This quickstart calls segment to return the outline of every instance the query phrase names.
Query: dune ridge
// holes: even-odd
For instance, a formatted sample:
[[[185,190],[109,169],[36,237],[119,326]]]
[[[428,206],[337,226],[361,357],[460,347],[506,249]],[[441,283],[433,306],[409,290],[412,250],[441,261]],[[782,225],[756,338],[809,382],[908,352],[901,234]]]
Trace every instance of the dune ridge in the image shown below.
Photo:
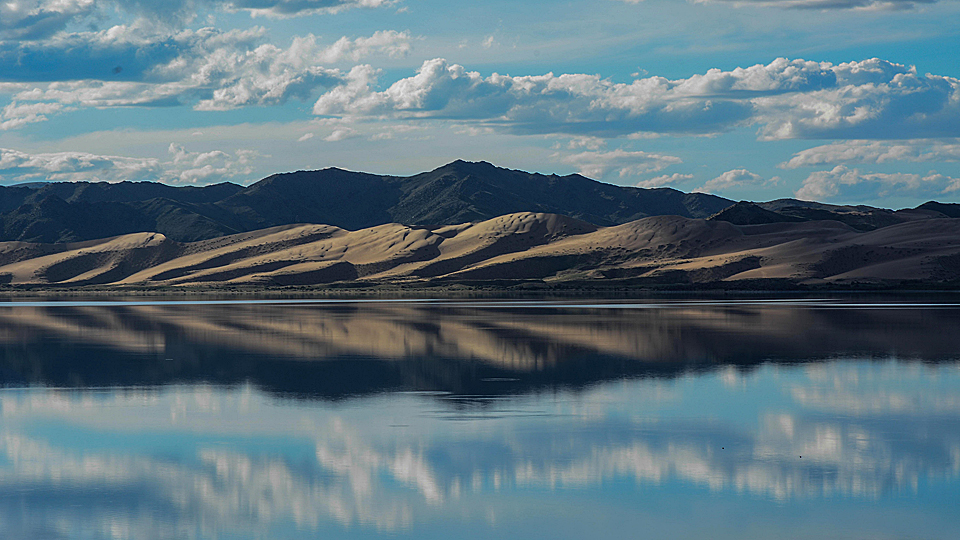
[[[785,279],[799,284],[909,281],[948,282],[960,279],[960,217],[908,221],[864,232],[837,221],[785,222],[739,225],[727,221],[665,216],[648,217],[620,225],[602,227],[570,217],[545,213],[521,212],[478,222],[430,228],[389,224],[352,231],[329,225],[288,225],[194,242],[176,242],[159,233],[138,233],[70,244],[0,243],[0,283],[15,286],[95,286],[111,285],[139,287],[324,285],[337,282],[425,284],[507,280],[512,281],[683,284]]]

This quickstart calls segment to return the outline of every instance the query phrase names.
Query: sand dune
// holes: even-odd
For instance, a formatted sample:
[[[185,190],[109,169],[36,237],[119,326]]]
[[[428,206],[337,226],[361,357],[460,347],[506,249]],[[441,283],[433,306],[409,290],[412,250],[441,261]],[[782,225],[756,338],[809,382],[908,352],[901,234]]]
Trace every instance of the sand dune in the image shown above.
[[[291,225],[192,243],[177,243],[158,233],[139,233],[73,244],[0,243],[0,282],[15,285],[67,285],[188,286],[192,284],[250,286],[312,285],[343,281],[413,283],[489,280],[540,280],[551,282],[578,280],[644,280],[655,283],[690,283],[785,278],[801,283],[923,280],[948,281],[960,279],[960,218],[910,221],[863,233],[836,221],[735,225],[730,222],[659,216],[604,228],[561,215],[518,212],[481,222],[432,229],[390,224],[354,231],[326,225]]]

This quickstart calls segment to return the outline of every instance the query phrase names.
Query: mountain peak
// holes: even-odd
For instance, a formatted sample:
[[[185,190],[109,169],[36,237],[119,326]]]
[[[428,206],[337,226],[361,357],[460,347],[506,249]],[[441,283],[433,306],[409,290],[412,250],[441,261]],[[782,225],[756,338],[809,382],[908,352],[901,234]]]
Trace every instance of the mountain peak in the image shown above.
[[[511,170],[498,167],[486,161],[480,161],[474,162],[458,159],[435,169],[430,172],[447,171],[461,171],[465,172],[498,170],[505,171],[509,171]]]

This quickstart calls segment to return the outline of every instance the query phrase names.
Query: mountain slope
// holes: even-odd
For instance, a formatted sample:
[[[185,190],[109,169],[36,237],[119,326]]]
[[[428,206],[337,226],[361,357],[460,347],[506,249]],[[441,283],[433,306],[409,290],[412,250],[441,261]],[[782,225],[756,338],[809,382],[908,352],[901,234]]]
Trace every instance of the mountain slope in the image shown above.
[[[399,185],[403,196],[391,212],[395,222],[428,225],[452,224],[482,220],[516,212],[539,212],[565,215],[603,226],[614,225],[653,215],[676,215],[695,218],[710,216],[733,203],[729,200],[702,193],[687,194],[670,188],[645,189],[617,186],[594,181],[577,174],[565,176],[546,175],[499,168],[485,162],[471,163],[458,160],[440,168],[408,178],[387,180]]]
[[[604,184],[579,175],[549,176],[499,168],[490,164],[458,161],[428,172],[409,177],[381,176],[332,168],[272,175],[246,188],[227,183],[201,187],[174,187],[152,182],[90,183],[54,183],[38,186],[0,187],[0,241],[73,242],[139,232],[158,232],[173,240],[187,242],[296,223],[320,223],[355,230],[391,223],[419,226],[436,226],[481,221],[505,214],[528,211],[553,213],[576,218],[605,227],[652,215],[710,216],[733,203],[710,194],[688,194],[672,189],[641,189]]]
[[[392,223],[415,227],[436,227],[480,222],[504,215],[526,212],[557,214],[602,227],[616,226],[646,217],[668,215],[750,225],[790,222],[836,221],[863,232],[918,220],[960,217],[960,205],[929,202],[917,208],[897,211],[861,205],[850,206],[786,199],[758,203],[738,202],[703,193],[685,193],[669,188],[646,189],[605,184],[577,175],[547,175],[500,168],[485,162],[458,161],[409,177],[375,175],[332,168],[271,175],[247,187],[226,183],[200,187],[176,187],[150,182],[90,183],[55,183],[0,187],[0,241],[68,243],[142,232],[159,233],[176,242],[193,242],[274,227],[308,223],[324,224],[354,231]]]

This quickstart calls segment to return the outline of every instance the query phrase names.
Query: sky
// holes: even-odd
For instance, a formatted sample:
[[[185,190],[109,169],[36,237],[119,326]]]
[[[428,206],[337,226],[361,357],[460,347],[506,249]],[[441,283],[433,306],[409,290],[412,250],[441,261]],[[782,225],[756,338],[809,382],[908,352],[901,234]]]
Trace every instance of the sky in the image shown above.
[[[960,203],[960,23],[960,0],[479,0],[471,2],[424,0],[0,0],[0,185],[42,181],[159,181],[176,185],[203,185],[226,181],[247,185],[276,172],[335,167],[381,174],[413,175],[461,158],[547,174],[577,174],[619,185],[707,192],[738,200],[800,199],[901,208],[932,200]]]

